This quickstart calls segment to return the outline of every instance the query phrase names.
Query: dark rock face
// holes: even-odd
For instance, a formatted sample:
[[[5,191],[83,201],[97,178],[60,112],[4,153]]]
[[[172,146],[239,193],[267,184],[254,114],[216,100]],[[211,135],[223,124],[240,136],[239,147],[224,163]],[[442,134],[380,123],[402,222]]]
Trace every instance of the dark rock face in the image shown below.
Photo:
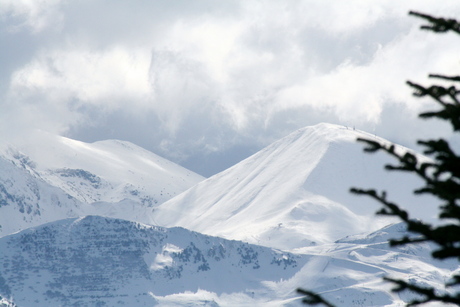
[[[92,216],[83,218],[62,220],[26,230],[0,239],[0,295],[11,299],[20,306],[44,305],[91,306],[109,306],[122,304],[149,305],[156,304],[152,295],[168,295],[179,289],[193,291],[204,289],[218,293],[236,291],[244,291],[248,283],[263,280],[275,281],[292,276],[296,271],[296,265],[305,263],[306,258],[240,242],[206,236],[180,228],[169,229],[143,225],[123,220]],[[228,280],[236,281],[229,284]]]
[[[100,187],[101,185],[102,179],[97,176],[87,171],[80,169],[59,169],[54,172],[58,173],[61,177],[72,178],[79,178],[86,181],[90,185],[96,189]]]

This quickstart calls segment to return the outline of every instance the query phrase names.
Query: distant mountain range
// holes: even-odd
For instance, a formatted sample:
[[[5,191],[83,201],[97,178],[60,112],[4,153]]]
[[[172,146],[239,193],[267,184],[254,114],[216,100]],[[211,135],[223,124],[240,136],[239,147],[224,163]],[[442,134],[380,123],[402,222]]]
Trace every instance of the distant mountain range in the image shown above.
[[[0,236],[43,223],[70,217],[76,217],[91,214],[96,214],[142,222],[155,207],[174,196],[179,194],[205,178],[176,164],[128,142],[113,140],[91,143],[85,143],[41,132],[37,132],[34,138],[27,143],[3,145],[0,152]]]
[[[351,186],[389,190],[389,198],[402,204],[417,217],[433,220],[437,209],[430,198],[414,197],[410,191],[422,184],[414,177],[383,171],[383,165],[392,161],[384,154],[367,155],[362,152],[362,145],[355,141],[358,136],[386,141],[364,132],[329,124],[321,124],[296,131],[227,170],[207,179],[130,143],[112,140],[89,144],[43,133],[20,144],[2,144],[0,152],[0,306],[217,306],[300,306],[300,298],[294,289],[304,287],[321,293],[340,306],[399,306],[410,296],[393,294],[380,277],[388,274],[440,288],[458,266],[453,262],[438,262],[431,259],[429,244],[390,249],[387,240],[407,233],[404,226],[391,219],[374,216],[379,206],[366,198],[351,195],[348,191]],[[396,150],[408,150],[399,146]]]

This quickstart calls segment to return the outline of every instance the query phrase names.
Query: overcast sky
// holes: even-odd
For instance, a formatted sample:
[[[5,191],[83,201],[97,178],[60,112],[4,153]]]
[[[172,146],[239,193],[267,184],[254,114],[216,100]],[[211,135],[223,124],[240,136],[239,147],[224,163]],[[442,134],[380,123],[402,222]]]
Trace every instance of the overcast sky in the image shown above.
[[[460,18],[460,2],[456,0],[373,1],[333,0],[236,1],[108,0],[0,0],[0,137],[6,139],[26,134],[32,129],[39,129],[89,142],[106,139],[128,140],[206,176],[219,172],[296,129],[322,122],[334,123],[367,131],[413,148],[415,139],[428,136],[450,136],[450,128],[443,123],[419,121],[416,115],[423,109],[437,108],[431,101],[413,98],[405,83],[408,79],[428,85],[431,81],[426,78],[428,72],[458,75],[460,70],[460,37],[453,34],[438,35],[418,30],[423,20],[406,15],[410,9],[439,16]]]

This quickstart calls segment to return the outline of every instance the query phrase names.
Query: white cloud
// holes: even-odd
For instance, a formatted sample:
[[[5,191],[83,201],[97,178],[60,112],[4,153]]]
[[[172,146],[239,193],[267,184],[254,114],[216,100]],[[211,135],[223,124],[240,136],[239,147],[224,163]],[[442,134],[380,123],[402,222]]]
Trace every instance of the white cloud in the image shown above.
[[[150,90],[148,75],[148,70],[150,59],[149,54],[139,51],[127,50],[123,48],[114,48],[102,51],[92,51],[69,48],[71,50],[59,50],[41,54],[33,61],[13,74],[11,80],[11,93],[22,95],[32,95],[37,92],[46,93],[48,99],[61,104],[74,98],[82,103],[97,104],[106,104],[110,110],[110,104],[126,97],[133,99],[133,103],[142,103],[149,94]]]
[[[15,22],[9,24],[6,30],[14,33],[25,29],[35,33],[43,31],[52,27],[60,27],[63,19],[63,17],[59,9],[59,5],[61,4],[61,0],[2,0],[0,3],[0,20],[14,20]]]
[[[57,133],[66,133],[70,127],[82,125],[95,125],[89,122],[84,111],[90,109],[100,112],[109,112],[122,108],[129,112],[140,114],[148,104],[151,94],[149,75],[150,53],[148,49],[145,53],[141,50],[127,50],[121,47],[115,47],[108,50],[98,50],[94,51],[72,48],[40,53],[34,60],[16,71],[11,75],[9,91],[5,96],[8,107],[16,116],[16,125],[22,124],[23,128],[33,123],[33,127],[48,130]]]
[[[48,1],[19,1],[1,0],[0,17],[8,32],[0,32],[0,39],[10,42],[8,54],[23,54],[22,45],[33,47],[18,61],[4,60],[10,67],[0,78],[9,82],[0,92],[3,121],[13,121],[16,128],[29,125],[59,133],[69,133],[85,140],[108,137],[130,139],[153,150],[184,161],[191,155],[228,152],[234,154],[232,148],[261,146],[297,128],[325,120],[369,129],[377,127],[382,136],[396,140],[409,138],[388,125],[396,106],[407,112],[417,112],[428,105],[411,97],[411,90],[404,85],[406,79],[423,82],[428,72],[454,74],[458,72],[460,40],[448,35],[436,35],[418,30],[422,20],[407,16],[409,9],[450,16],[460,14],[460,8],[456,1],[408,0],[395,4],[390,0],[370,1],[353,0],[345,2],[336,0],[306,1],[237,1],[229,3],[210,1],[195,2],[181,1],[174,5],[168,1],[78,1],[74,2]],[[24,30],[34,35],[13,36]],[[4,124],[2,130],[12,129],[12,125]]]

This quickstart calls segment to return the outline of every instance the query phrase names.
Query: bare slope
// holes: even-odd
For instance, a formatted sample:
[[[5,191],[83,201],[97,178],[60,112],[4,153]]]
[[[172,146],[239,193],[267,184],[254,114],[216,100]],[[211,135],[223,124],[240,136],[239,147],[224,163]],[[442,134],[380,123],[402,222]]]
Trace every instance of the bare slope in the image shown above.
[[[383,188],[395,193],[390,194],[403,203],[422,205],[428,201],[424,199],[415,199],[410,191],[421,183],[415,178],[401,174],[389,173],[383,170],[383,166],[390,158],[383,154],[369,155],[362,152],[363,145],[356,142],[357,137],[376,138],[375,136],[341,126],[326,124],[320,124],[296,131],[229,169],[202,182],[191,189],[163,204],[153,213],[152,222],[168,227],[180,226],[207,234],[245,241],[278,248],[293,248],[318,243],[332,242],[344,236],[375,230],[389,223],[389,219],[377,218],[374,214],[378,207],[368,198],[354,196],[349,193],[350,186]],[[430,217],[434,212],[427,207],[418,216]]]

